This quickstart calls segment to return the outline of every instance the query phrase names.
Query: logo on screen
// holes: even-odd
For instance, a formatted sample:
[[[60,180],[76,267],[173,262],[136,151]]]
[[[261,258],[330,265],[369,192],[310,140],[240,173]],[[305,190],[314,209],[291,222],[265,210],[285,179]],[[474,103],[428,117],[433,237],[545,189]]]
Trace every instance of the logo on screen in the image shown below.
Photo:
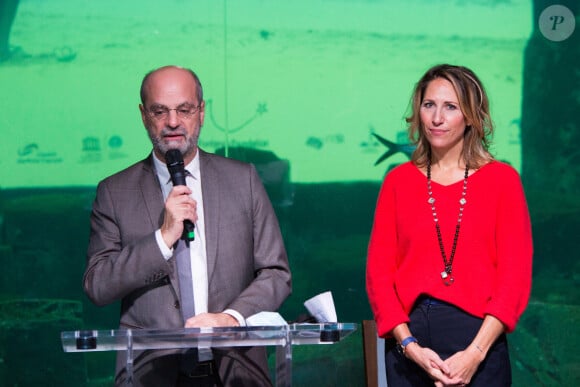
[[[127,155],[121,151],[123,144],[123,140],[121,136],[117,135],[112,135],[107,138],[101,138],[93,136],[88,136],[82,139],[82,150],[81,163],[99,163],[106,159],[113,160],[125,158]],[[106,144],[104,150],[102,144]]]
[[[27,163],[61,163],[64,161],[56,152],[52,151],[53,152],[42,151],[37,143],[29,143],[17,150],[18,157],[17,162],[22,164]]]

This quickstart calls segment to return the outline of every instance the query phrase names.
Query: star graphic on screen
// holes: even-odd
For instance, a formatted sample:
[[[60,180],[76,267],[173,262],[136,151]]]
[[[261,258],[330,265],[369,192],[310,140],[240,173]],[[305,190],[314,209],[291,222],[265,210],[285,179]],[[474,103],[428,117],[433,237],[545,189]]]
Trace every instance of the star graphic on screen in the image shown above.
[[[261,115],[267,112],[267,107],[266,103],[259,103],[257,109],[257,113]]]
[[[375,166],[379,164],[393,155],[397,153],[402,153],[406,155],[410,160],[415,147],[413,144],[400,144],[392,142],[382,137],[375,133],[371,133],[379,142],[387,148],[387,151],[375,162]]]

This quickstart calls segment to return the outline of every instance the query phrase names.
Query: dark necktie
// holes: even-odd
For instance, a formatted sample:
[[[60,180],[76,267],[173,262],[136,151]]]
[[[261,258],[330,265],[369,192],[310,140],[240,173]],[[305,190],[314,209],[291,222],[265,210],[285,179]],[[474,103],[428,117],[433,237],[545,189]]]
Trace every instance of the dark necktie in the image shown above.
[[[195,315],[195,311],[192,280],[191,273],[191,257],[189,248],[184,241],[180,239],[177,244],[174,253],[176,260],[178,274],[181,303],[181,309],[184,323],[189,318]]]

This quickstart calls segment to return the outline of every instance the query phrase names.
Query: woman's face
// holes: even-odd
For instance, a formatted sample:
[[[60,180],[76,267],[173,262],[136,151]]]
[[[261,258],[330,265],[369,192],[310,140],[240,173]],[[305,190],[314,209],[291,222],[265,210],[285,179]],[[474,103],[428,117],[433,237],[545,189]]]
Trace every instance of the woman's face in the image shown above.
[[[466,124],[465,118],[460,108],[458,97],[452,84],[444,78],[436,78],[429,83],[425,91],[424,97],[420,109],[420,116],[422,124],[422,129],[426,138],[434,150],[447,151],[455,149],[460,150],[463,146],[463,141]]]

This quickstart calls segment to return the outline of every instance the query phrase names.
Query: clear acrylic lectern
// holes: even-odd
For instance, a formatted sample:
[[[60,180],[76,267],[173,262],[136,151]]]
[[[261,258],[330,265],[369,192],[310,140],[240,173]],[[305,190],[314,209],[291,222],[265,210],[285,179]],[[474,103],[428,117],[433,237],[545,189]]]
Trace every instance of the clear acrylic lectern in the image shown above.
[[[132,379],[133,365],[133,350],[158,349],[170,349],[204,347],[267,346],[276,346],[276,357],[275,386],[280,387],[289,387],[292,383],[292,345],[322,344],[332,344],[340,341],[356,330],[357,326],[353,323],[324,323],[320,324],[293,324],[282,326],[269,326],[206,328],[186,328],[174,330],[86,330],[61,332],[61,338],[64,352],[119,351],[127,351],[127,371],[129,384]]]

